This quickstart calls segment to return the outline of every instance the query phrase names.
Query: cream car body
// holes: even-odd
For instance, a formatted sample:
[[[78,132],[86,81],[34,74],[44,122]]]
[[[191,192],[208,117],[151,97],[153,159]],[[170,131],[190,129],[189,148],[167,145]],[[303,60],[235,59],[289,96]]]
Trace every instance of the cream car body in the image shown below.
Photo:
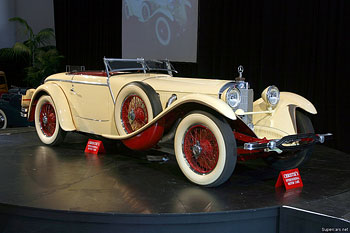
[[[173,69],[169,62],[147,61],[140,59],[105,59],[106,71],[94,72],[68,72],[56,74],[46,78],[45,83],[36,89],[30,89],[22,99],[23,110],[30,120],[35,120],[38,134],[43,142],[52,145],[62,141],[66,131],[77,131],[102,136],[106,138],[121,140],[127,147],[137,150],[148,149],[165,140],[173,140],[176,157],[181,169],[188,179],[197,184],[209,186],[216,186],[226,181],[232,173],[237,159],[253,153],[275,152],[282,153],[283,151],[307,149],[294,154],[297,159],[278,164],[278,159],[269,162],[279,168],[286,168],[298,166],[310,155],[310,147],[317,142],[323,142],[326,135],[315,135],[310,120],[296,109],[300,109],[311,114],[316,114],[316,110],[310,102],[299,95],[287,92],[279,92],[276,87],[270,86],[262,93],[262,97],[253,103],[253,91],[241,76],[244,70],[240,67],[240,77],[234,81],[230,80],[222,80],[172,77]],[[126,63],[130,63],[136,67],[124,66]]]
[[[42,94],[47,94],[53,97],[55,104],[60,111],[58,112],[61,127],[66,131],[78,131],[95,134],[114,139],[126,139],[131,137],[142,131],[168,113],[179,106],[186,103],[197,103],[211,108],[232,120],[236,119],[236,116],[230,107],[223,101],[217,98],[220,88],[229,81],[179,78],[164,74],[152,74],[146,73],[118,75],[112,76],[109,80],[113,96],[110,94],[107,82],[107,77],[96,76],[92,75],[74,74],[60,73],[51,76],[46,79],[44,84],[37,88],[36,90],[32,89],[28,92],[28,96],[22,99],[31,99],[29,111],[29,116],[34,110],[34,104]],[[160,114],[143,128],[131,134],[125,135],[120,135],[115,126],[114,116],[116,100],[120,91],[124,86],[133,81],[137,81],[146,83],[150,85],[156,90],[159,95],[164,111]],[[170,107],[166,108],[167,102],[174,92],[179,97]],[[196,89],[192,86],[200,84]]]

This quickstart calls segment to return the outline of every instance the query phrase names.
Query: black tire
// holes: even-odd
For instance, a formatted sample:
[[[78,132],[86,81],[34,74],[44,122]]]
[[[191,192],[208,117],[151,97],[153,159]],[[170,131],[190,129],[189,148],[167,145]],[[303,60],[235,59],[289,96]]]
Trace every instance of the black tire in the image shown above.
[[[51,97],[47,95],[44,95],[39,98],[35,110],[35,125],[37,133],[40,139],[44,144],[53,146],[58,145],[62,143],[65,137],[66,133],[60,126],[57,112],[56,107]]]
[[[0,129],[6,129],[8,124],[7,117],[4,111],[0,109]]]
[[[193,111],[183,118],[177,128],[175,136],[174,147],[177,161],[180,168],[186,177],[192,182],[196,184],[208,187],[215,187],[227,181],[233,173],[236,164],[237,156],[236,141],[232,130],[226,121],[222,116],[215,114],[215,115],[202,111]]]
[[[299,167],[303,165],[310,157],[313,151],[314,146],[307,147],[307,148],[300,151],[292,152],[283,152],[282,154],[268,157],[264,159],[271,167],[275,169],[280,171],[287,170]],[[303,113],[297,109],[296,113],[297,133],[314,133],[314,129],[310,118]]]
[[[115,121],[117,129],[120,135],[125,135],[133,132],[139,129],[148,123],[162,111],[162,106],[158,95],[152,87],[145,83],[139,82],[132,82],[122,88],[117,97],[115,108]]]

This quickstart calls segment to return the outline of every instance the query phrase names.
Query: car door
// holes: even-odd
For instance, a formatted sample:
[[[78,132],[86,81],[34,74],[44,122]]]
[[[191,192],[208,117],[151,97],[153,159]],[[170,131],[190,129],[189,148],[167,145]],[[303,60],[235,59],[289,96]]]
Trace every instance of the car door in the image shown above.
[[[110,134],[111,128],[112,116],[111,111],[112,101],[107,82],[107,76],[79,75],[81,74],[72,76],[71,88],[69,92],[69,96],[72,112],[78,131],[96,134]]]

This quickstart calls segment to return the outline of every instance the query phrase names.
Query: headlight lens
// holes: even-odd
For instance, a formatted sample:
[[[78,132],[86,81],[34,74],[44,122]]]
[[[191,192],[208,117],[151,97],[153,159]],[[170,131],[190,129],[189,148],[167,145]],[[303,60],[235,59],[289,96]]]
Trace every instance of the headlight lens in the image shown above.
[[[230,87],[226,93],[226,101],[228,105],[232,108],[234,108],[238,106],[241,101],[241,94],[239,90],[239,89],[231,87],[231,89]]]
[[[273,86],[269,86],[266,93],[266,99],[271,106],[276,106],[278,103],[280,99],[280,94],[279,90],[276,86],[272,85]]]

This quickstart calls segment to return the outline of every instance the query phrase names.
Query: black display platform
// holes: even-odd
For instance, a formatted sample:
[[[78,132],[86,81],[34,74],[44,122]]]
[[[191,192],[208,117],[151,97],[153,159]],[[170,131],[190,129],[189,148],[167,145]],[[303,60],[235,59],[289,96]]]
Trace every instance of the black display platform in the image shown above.
[[[120,230],[127,226],[133,226],[133,232],[145,232],[140,228],[152,232],[147,226],[151,223],[174,225],[184,225],[187,230],[191,222],[202,224],[203,232],[209,232],[210,227],[204,225],[219,221],[224,229],[230,229],[230,224],[226,225],[222,222],[233,221],[247,223],[256,229],[263,227],[265,232],[278,228],[279,221],[278,217],[281,211],[280,206],[286,205],[350,220],[350,202],[350,155],[322,146],[316,146],[312,158],[300,172],[305,187],[287,192],[283,189],[275,190],[274,186],[279,173],[267,167],[261,159],[238,163],[233,175],[228,182],[218,188],[203,188],[189,182],[181,172],[176,163],[174,156],[155,151],[139,152],[125,150],[116,141],[103,141],[108,153],[97,156],[83,153],[88,137],[78,134],[69,133],[64,144],[58,147],[49,147],[42,144],[37,137],[33,127],[0,131],[0,216],[8,216],[8,220],[2,218],[2,222],[11,222],[11,226],[16,225],[16,221],[25,222],[29,219],[15,220],[10,216],[19,215],[24,218],[32,217],[63,221],[70,221],[118,224]],[[152,162],[153,158],[163,158],[168,161]],[[260,218],[266,218],[261,224],[255,220]],[[248,230],[245,224],[243,230]],[[17,232],[9,230],[3,232]]]

